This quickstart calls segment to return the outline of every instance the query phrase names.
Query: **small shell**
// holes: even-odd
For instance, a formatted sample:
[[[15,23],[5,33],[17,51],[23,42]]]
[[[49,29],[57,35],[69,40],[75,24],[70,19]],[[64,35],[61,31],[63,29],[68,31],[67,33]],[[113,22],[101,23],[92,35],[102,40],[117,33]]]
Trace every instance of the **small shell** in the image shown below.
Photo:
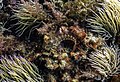
[[[45,35],[44,36],[44,42],[48,43],[50,38],[49,36]]]
[[[90,33],[89,33],[84,40],[85,43],[87,47],[94,48],[92,49],[97,49],[98,47],[103,45],[103,43],[104,43],[102,38],[100,37],[96,37],[92,35],[94,34]]]
[[[78,39],[83,40],[86,36],[86,34],[83,28],[80,28],[77,24],[76,26],[72,26],[70,27],[71,33],[73,33]]]
[[[62,53],[62,58],[64,58],[68,57],[68,54],[66,53]]]
[[[69,30],[68,32],[68,27],[64,26],[61,26],[59,30],[59,34],[68,34]]]
[[[60,68],[61,67],[62,68],[66,67],[67,62],[65,60],[61,60]]]

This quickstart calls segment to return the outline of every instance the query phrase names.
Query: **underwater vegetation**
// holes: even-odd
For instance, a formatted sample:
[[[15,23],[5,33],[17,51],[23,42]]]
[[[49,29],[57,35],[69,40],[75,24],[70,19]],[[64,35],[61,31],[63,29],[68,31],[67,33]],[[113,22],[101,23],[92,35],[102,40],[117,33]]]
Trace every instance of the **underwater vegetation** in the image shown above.
[[[20,56],[19,57],[15,56],[13,57],[9,56],[11,57],[9,58],[5,56],[2,56],[0,59],[0,79],[1,77],[0,81],[3,82],[14,82],[12,81],[19,82],[27,82],[25,81],[34,82],[43,82],[43,80],[41,76],[39,74],[37,67],[33,64],[29,62],[24,58]]]
[[[120,8],[120,2],[117,0],[0,0],[0,81],[3,82],[44,82],[42,81],[49,82],[120,82],[120,50],[119,52],[120,46]]]

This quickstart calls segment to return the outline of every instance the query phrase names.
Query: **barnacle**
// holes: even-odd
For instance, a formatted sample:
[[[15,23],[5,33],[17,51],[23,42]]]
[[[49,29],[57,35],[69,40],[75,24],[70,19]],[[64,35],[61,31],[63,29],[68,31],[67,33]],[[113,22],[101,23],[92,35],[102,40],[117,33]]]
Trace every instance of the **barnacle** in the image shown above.
[[[47,50],[49,50],[53,48],[53,49],[57,49],[57,48],[61,43],[62,42],[68,40],[72,41],[74,43],[73,47],[73,51],[75,49],[76,45],[76,40],[73,36],[69,35],[68,35],[64,34],[66,35],[55,36],[57,35],[51,36],[53,37],[45,36],[47,38],[48,37],[48,41],[44,43],[44,46],[43,47]]]
[[[9,58],[5,56],[3,56],[2,58],[1,56],[0,63],[1,61],[0,66],[0,77],[1,77],[0,81],[2,82],[7,81],[5,82],[10,82],[10,80],[13,81],[20,82],[24,82],[28,81],[33,82],[43,82],[43,80],[41,76],[39,75],[37,67],[33,64],[27,61],[25,58],[21,57],[14,56]]]
[[[88,27],[89,26],[92,28],[91,31],[98,33],[101,35],[102,35],[103,38],[107,38],[107,39],[111,37],[115,38],[119,33],[120,29],[119,25],[120,27],[120,2],[119,2],[115,0],[113,1],[114,0],[109,0],[112,1],[105,4],[102,4],[103,8],[99,8],[99,6],[97,9],[99,13],[95,13],[93,10],[95,17],[90,17],[92,18],[87,19],[88,23]]]
[[[111,47],[104,47],[100,50],[96,50],[95,52],[91,52],[89,60],[90,60],[92,68],[95,68],[96,72],[97,70],[101,76],[101,77],[105,78],[109,78],[107,77],[112,76],[119,73],[120,69],[120,65],[119,67],[120,63],[119,50],[116,49],[118,48],[115,49]]]

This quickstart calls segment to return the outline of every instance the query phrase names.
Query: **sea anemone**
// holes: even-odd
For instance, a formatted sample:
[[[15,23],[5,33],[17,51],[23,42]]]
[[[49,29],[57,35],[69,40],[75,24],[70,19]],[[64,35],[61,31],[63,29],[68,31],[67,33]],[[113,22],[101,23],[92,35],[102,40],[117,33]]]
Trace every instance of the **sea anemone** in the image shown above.
[[[106,4],[100,4],[104,7],[102,8],[97,8],[98,12],[99,13],[95,13],[93,10],[94,15],[95,16],[87,19],[88,25],[88,26],[92,28],[93,29],[89,29],[93,32],[95,32],[101,35],[102,35],[103,38],[109,39],[110,37],[114,38],[119,34],[120,30],[120,2],[111,0],[110,1],[105,3]]]
[[[1,76],[0,82],[4,82],[4,81],[8,82],[12,81],[21,82],[43,82],[43,80],[39,74],[38,71],[37,67],[33,64],[29,62],[24,58],[20,56],[20,57],[15,56],[11,57],[7,58],[9,57],[3,56],[2,56],[0,60],[1,64],[0,62],[0,78]]]
[[[22,36],[26,31],[27,33],[29,29],[29,33],[28,38],[30,37],[32,31],[33,32],[37,26],[38,28],[41,23],[40,22],[44,20],[46,17],[47,16],[43,9],[43,6],[37,2],[35,1],[36,2],[32,1],[25,1],[23,0],[23,4],[21,4],[19,5],[19,9],[18,10],[14,10],[15,14],[16,15],[11,16],[11,20],[17,19],[18,17],[18,22],[9,27],[9,29],[14,28],[15,28],[15,32],[19,37]]]
[[[99,71],[99,73],[101,76],[102,77],[105,79],[109,77],[109,76],[113,76],[114,75],[119,74],[120,68],[120,56],[119,58],[120,55],[119,50],[117,48],[115,49],[111,47],[104,47],[100,50],[96,50],[95,52],[91,52],[89,60],[90,60],[92,68],[94,68],[98,73]]]

